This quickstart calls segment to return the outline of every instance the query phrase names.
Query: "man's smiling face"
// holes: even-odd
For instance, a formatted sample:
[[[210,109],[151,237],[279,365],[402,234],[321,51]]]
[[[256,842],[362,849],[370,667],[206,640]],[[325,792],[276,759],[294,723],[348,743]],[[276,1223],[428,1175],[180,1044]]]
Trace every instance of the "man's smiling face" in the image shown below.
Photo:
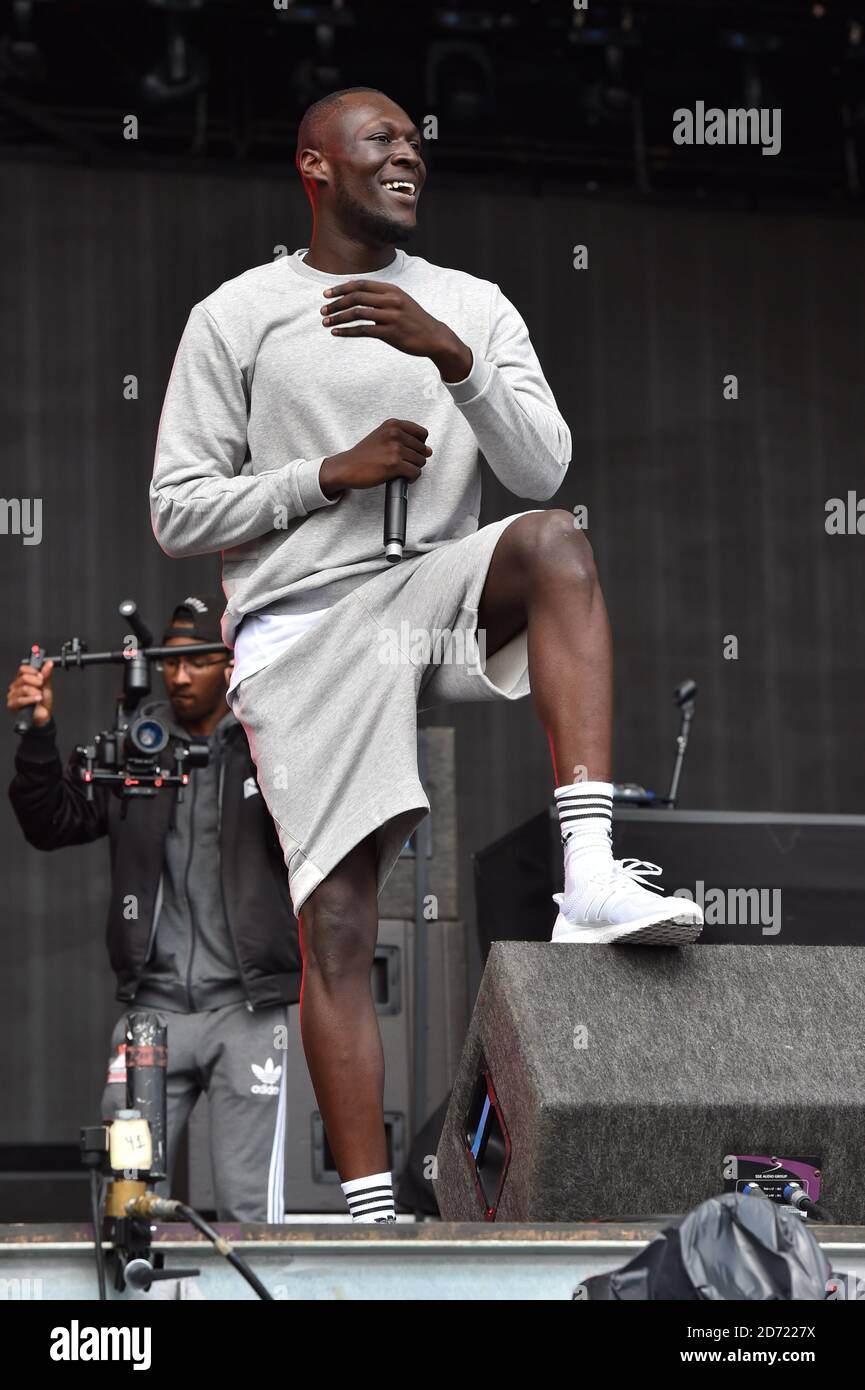
[[[324,197],[331,195],[333,209],[342,227],[371,244],[391,244],[408,240],[416,229],[416,208],[426,177],[419,132],[403,110],[387,98],[372,94],[357,94],[343,102],[329,124],[323,163],[329,176],[328,187],[320,190]]]

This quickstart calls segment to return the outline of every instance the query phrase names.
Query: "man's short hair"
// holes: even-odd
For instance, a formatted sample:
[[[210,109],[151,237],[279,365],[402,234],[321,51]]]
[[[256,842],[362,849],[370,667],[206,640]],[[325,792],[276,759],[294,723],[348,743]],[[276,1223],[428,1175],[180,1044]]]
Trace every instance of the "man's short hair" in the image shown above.
[[[344,96],[356,92],[372,92],[384,96],[388,95],[379,89],[368,86],[354,86],[335,91],[318,100],[308,107],[301,120],[298,131],[295,159],[296,166],[300,172],[300,155],[302,150],[308,148],[320,148],[323,142],[327,126],[342,104]]]

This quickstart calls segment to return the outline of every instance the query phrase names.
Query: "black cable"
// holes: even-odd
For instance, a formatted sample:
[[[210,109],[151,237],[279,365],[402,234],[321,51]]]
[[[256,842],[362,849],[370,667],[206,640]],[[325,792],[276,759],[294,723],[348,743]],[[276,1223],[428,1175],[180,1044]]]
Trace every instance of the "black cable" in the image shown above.
[[[822,1207],[807,1197],[796,1204],[798,1209],[803,1211],[814,1220],[826,1223],[831,1223],[832,1219],[829,1213]]]
[[[177,1202],[177,1211],[207,1237],[251,1286],[262,1300],[273,1301],[273,1297],[246,1262],[223,1237],[218,1234],[195,1210],[181,1202]]]
[[[90,1168],[91,1217],[93,1229],[94,1245],[100,1301],[106,1301],[105,1260],[102,1239],[100,1175],[96,1168]]]
[[[815,1220],[823,1222],[830,1223],[832,1219],[828,1212],[807,1196],[802,1188],[794,1184],[787,1184],[783,1191],[784,1202]]]
[[[184,1217],[213,1243],[216,1248],[253,1288],[261,1300],[274,1301],[273,1297],[244,1260],[224,1237],[220,1236],[197,1212],[186,1204],[175,1199],[157,1197],[154,1193],[148,1192],[141,1197],[128,1201],[126,1208],[127,1212],[146,1218],[157,1219],[176,1219],[180,1216]]]

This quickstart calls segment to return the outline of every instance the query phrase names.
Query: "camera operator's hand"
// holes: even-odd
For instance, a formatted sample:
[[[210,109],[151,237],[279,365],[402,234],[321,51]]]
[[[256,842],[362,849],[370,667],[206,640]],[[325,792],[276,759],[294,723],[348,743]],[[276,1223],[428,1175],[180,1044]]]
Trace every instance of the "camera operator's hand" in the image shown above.
[[[8,687],[7,708],[16,712],[29,705],[35,705],[32,717],[32,727],[42,727],[51,720],[54,699],[51,678],[53,663],[49,658],[39,671],[25,662],[21,664],[18,674]]]
[[[323,492],[331,499],[344,489],[367,489],[400,477],[406,477],[411,483],[421,476],[422,468],[433,451],[425,442],[429,432],[422,426],[410,421],[391,418],[385,421],[350,449],[324,460],[320,468],[319,481]]]

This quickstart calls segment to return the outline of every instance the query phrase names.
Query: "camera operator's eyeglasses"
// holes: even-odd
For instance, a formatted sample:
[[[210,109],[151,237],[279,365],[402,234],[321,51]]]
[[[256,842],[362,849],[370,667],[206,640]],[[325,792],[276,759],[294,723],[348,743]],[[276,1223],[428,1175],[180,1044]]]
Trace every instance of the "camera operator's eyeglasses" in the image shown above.
[[[185,664],[189,670],[200,671],[210,666],[222,663],[225,658],[217,656],[215,660],[210,656],[186,656],[164,658],[154,664],[159,672],[167,671],[173,675],[177,672],[181,664]]]

